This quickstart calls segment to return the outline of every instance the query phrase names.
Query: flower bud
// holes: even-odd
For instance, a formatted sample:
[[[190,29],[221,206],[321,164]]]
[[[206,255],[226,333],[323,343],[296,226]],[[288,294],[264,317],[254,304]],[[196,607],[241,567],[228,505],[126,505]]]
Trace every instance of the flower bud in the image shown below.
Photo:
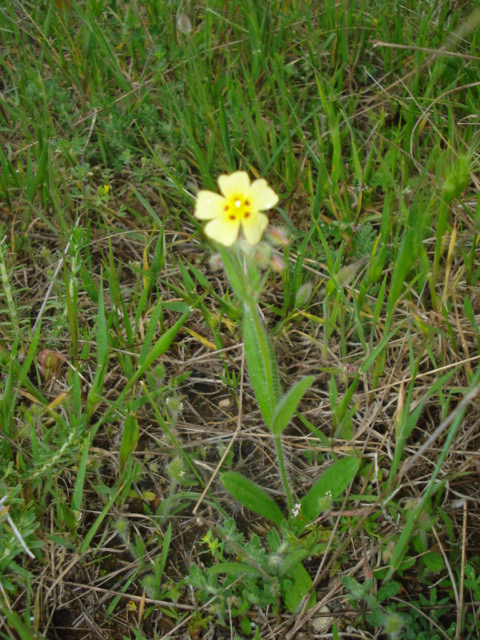
[[[273,227],[268,229],[267,233],[272,243],[278,246],[287,247],[290,243],[290,239],[286,230],[287,229],[277,227]]]
[[[209,266],[212,271],[221,271],[223,268],[223,261],[221,255],[217,253],[211,256],[209,260]]]
[[[296,294],[295,299],[295,307],[298,309],[304,308],[307,304],[312,294],[312,284],[308,282],[301,285]]]
[[[188,35],[192,30],[192,24],[190,19],[184,12],[179,12],[177,15],[177,27],[179,31],[185,35]]]
[[[285,261],[284,261],[283,257],[278,254],[275,254],[271,256],[270,261],[270,265],[273,271],[278,272],[282,272],[285,268]]]

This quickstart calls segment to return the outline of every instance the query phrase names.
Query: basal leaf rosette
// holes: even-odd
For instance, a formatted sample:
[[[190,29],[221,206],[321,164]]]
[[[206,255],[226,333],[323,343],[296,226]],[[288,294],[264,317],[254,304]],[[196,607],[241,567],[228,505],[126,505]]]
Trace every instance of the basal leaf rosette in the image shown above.
[[[254,245],[259,242],[268,223],[268,218],[263,212],[275,206],[279,199],[276,193],[269,187],[264,179],[258,179],[251,183],[248,174],[242,171],[238,171],[228,175],[222,175],[217,179],[221,195],[207,190],[202,190],[198,193],[195,208],[195,217],[201,220],[209,220],[204,229],[207,236],[213,240],[227,247],[231,246],[237,239],[241,230],[248,243]]]

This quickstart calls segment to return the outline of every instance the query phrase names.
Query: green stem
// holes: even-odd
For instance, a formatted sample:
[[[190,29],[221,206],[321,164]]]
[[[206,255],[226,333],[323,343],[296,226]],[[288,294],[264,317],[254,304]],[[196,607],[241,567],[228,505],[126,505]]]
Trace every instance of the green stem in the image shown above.
[[[265,277],[262,281],[255,264],[247,260],[246,271],[242,265],[242,256],[238,252],[230,252],[222,247],[219,247],[230,283],[244,306],[244,317],[243,334],[246,362],[250,378],[256,398],[267,426],[272,430],[274,412],[280,400],[280,390],[278,369],[272,346],[258,313],[257,302],[265,282]],[[294,503],[285,465],[281,436],[272,432],[274,439],[280,475],[283,484],[289,512],[293,509]]]
[[[273,434],[277,456],[279,469],[282,482],[284,487],[288,508],[289,516],[291,515],[294,504],[292,495],[287,475],[284,459],[282,443],[280,434]]]

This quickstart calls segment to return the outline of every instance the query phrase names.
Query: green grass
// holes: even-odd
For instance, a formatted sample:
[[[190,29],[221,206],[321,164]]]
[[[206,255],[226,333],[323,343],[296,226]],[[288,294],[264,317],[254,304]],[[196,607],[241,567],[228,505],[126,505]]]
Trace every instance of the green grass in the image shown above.
[[[477,517],[480,274],[477,127],[479,97],[480,7],[433,0],[429,3],[272,1],[142,2],[59,0],[55,2],[10,2],[0,8],[0,519],[0,638],[179,638],[213,628],[215,637],[294,638],[297,632],[314,633],[307,606],[293,614],[279,596],[288,572],[300,560],[318,603],[334,638],[356,633],[368,638],[479,638],[480,568]],[[355,456],[362,461],[350,488],[330,501],[325,493],[319,518],[297,529],[273,528],[227,495],[219,479],[223,471],[246,474],[285,508],[270,434],[263,423],[243,362],[240,306],[223,273],[209,266],[210,249],[193,214],[195,193],[202,188],[215,190],[218,175],[239,169],[266,180],[281,197],[270,224],[287,229],[291,244],[279,250],[287,266],[283,273],[269,272],[260,305],[274,346],[283,390],[307,374],[316,376],[282,441],[292,493],[299,501],[331,464]]]

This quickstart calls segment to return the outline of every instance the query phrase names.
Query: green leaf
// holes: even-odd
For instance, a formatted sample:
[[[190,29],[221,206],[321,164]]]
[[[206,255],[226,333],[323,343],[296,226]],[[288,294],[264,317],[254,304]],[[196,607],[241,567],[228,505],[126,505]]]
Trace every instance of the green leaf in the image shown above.
[[[433,573],[438,573],[444,569],[445,565],[443,557],[439,552],[432,551],[422,556],[422,560],[429,571]]]
[[[268,519],[276,525],[280,525],[284,517],[278,505],[271,497],[266,494],[264,490],[252,481],[239,473],[231,471],[228,471],[222,474],[221,479],[222,483],[226,490],[230,493],[247,508]]]
[[[167,310],[182,313],[186,313],[190,311],[190,307],[187,303],[179,301],[167,301],[162,303],[165,310]]]
[[[179,260],[178,263],[183,282],[187,291],[191,295],[195,295],[196,291],[195,283],[189,274],[187,269],[181,260]]]
[[[74,487],[71,505],[72,511],[80,512],[82,504],[83,493],[88,460],[89,449],[91,442],[91,438],[88,434],[83,444],[83,450],[81,459],[78,467],[77,476]]]
[[[394,597],[397,596],[401,589],[402,588],[400,583],[396,581],[391,582],[383,585],[378,589],[376,597],[379,604]]]
[[[157,359],[167,351],[170,346],[188,317],[189,313],[185,313],[176,323],[161,336],[150,351],[142,360],[135,375],[135,380],[139,378],[153,363]]]
[[[136,196],[140,203],[141,203],[148,213],[157,224],[161,228],[163,228],[163,222],[153,208],[146,198],[144,198],[142,194],[134,187],[132,187],[132,194]]]
[[[103,286],[103,279],[100,283],[96,328],[97,350],[97,369],[87,396],[86,405],[87,420],[89,421],[101,401],[105,376],[108,364],[109,353],[107,331],[107,323],[105,313]]]
[[[40,336],[41,323],[39,323],[34,333],[27,353],[20,372],[17,383],[17,387],[21,387],[27,379],[28,373],[36,352]]]
[[[315,519],[320,514],[321,510],[320,500],[329,492],[333,500],[343,493],[355,476],[360,466],[360,459],[355,457],[347,457],[334,463],[321,475],[301,501],[301,513],[305,523],[307,524]]]
[[[155,563],[155,576],[156,584],[160,585],[161,580],[168,556],[171,541],[172,533],[172,526],[170,521],[163,539],[162,549],[160,558],[157,557]]]
[[[211,285],[210,283],[203,273],[192,264],[191,263],[187,261],[187,264],[191,272],[192,272],[196,279],[204,289],[208,289],[209,290],[211,289]]]
[[[154,309],[151,315],[144,335],[141,353],[138,359],[138,366],[140,369],[145,361],[152,346],[152,342],[153,342],[161,320],[163,312],[163,304],[161,301]]]
[[[18,633],[20,640],[41,640],[46,637],[36,632],[35,633],[27,626],[16,612],[12,611],[6,606],[0,603],[0,611],[10,626],[10,628]]]
[[[251,635],[252,631],[252,624],[249,619],[247,615],[244,615],[241,621],[240,626],[243,634],[247,637]]]
[[[300,563],[291,569],[287,580],[282,582],[282,594],[285,604],[289,610],[289,611],[294,612],[300,604],[303,598],[308,592],[312,586],[313,582],[310,576],[303,565]],[[315,592],[312,592],[309,602],[308,607],[311,607],[316,601]]]
[[[107,323],[105,314],[105,310],[103,288],[103,279],[101,279],[100,283],[98,305],[97,320],[96,324],[97,330],[97,364],[99,368],[104,367],[108,360],[108,348],[107,327]]]
[[[88,270],[87,266],[83,266],[80,272],[81,281],[84,289],[94,303],[98,304],[99,290],[97,285],[95,281]]]
[[[371,580],[361,583],[351,576],[342,576],[341,581],[342,583],[350,593],[356,600],[364,599],[366,594],[367,594],[371,585]]]
[[[27,184],[27,197],[30,202],[33,202],[35,196],[46,175],[48,176],[48,155],[49,147],[48,143],[45,139],[45,135],[43,131],[41,131],[39,136],[38,145],[40,151],[37,163],[37,168],[34,180],[29,180]]]
[[[90,421],[98,406],[102,399],[102,394],[106,370],[106,366],[98,368],[88,393],[86,401],[86,409],[87,421]]]
[[[80,553],[85,554],[89,548],[99,528],[117,499],[124,489],[125,483],[119,486],[116,490],[112,492],[108,501],[85,536],[80,547]]]
[[[288,425],[297,408],[299,403],[303,396],[313,383],[315,379],[315,376],[308,376],[299,380],[287,393],[281,400],[274,413],[272,425],[273,434],[280,435]]]
[[[127,461],[132,453],[135,451],[139,437],[139,429],[136,414],[130,413],[126,415],[122,436],[119,454],[119,474],[122,474]]]
[[[277,365],[272,346],[262,322],[259,317],[255,307],[245,304],[244,308],[243,329],[244,345],[246,362],[250,378],[258,404],[268,427],[272,428],[274,415],[280,400],[280,385]]]
[[[371,351],[362,364],[359,373],[362,374],[366,373],[368,371],[372,364],[385,347],[392,339],[401,327],[399,324],[394,330],[390,332],[386,332],[385,334],[378,344]]]
[[[283,561],[281,566],[279,572],[282,577],[290,575],[291,571],[296,571],[295,567],[300,564],[306,557],[310,555],[310,550],[303,548],[297,548],[292,551]]]

